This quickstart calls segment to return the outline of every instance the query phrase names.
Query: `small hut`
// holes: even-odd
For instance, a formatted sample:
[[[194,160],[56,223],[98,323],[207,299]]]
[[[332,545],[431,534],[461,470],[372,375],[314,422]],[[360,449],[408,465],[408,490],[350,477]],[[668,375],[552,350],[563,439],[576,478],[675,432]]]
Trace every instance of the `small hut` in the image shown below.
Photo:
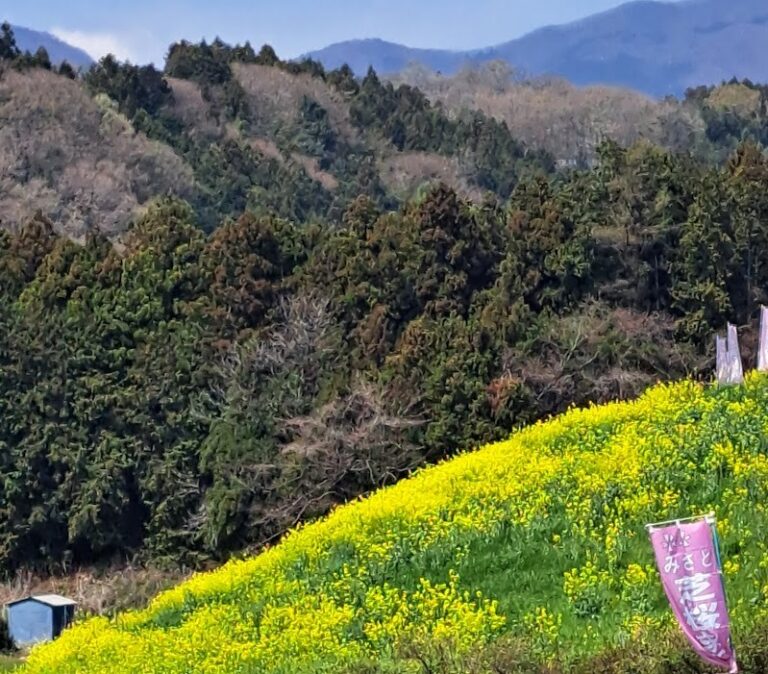
[[[9,635],[17,647],[22,647],[54,639],[73,621],[76,602],[68,598],[54,594],[44,594],[25,598],[6,604],[6,617]]]

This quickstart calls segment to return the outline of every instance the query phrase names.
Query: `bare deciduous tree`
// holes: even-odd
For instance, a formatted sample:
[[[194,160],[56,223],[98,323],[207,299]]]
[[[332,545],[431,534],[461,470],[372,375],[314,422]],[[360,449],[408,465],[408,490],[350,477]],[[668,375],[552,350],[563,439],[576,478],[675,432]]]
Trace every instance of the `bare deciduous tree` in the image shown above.
[[[563,410],[566,402],[580,404],[635,397],[656,380],[689,374],[687,364],[697,361],[689,349],[675,340],[675,326],[672,319],[623,308],[606,311],[597,305],[587,305],[582,310],[555,323],[538,337],[536,343],[523,349],[513,347],[506,352],[503,363],[504,377],[512,384],[525,386],[542,412],[555,413]],[[637,335],[645,335],[642,343],[637,340]]]
[[[313,396],[324,358],[333,352],[331,336],[333,323],[329,300],[315,295],[301,295],[281,301],[272,327],[269,331],[252,336],[244,343],[234,343],[219,364],[218,375],[211,385],[213,407],[219,414],[226,408],[236,408],[247,416],[253,405],[258,403],[258,396],[266,378],[278,378],[288,382],[287,375],[293,372],[296,386],[286,403],[292,414],[307,395]]]
[[[440,103],[454,116],[467,109],[478,109],[507,123],[513,135],[532,147],[546,150],[564,165],[593,160],[596,146],[605,138],[610,138],[627,147],[642,138],[678,151],[691,149],[696,134],[702,132],[704,124],[699,113],[677,102],[657,101],[637,92],[616,87],[602,86],[577,87],[561,79],[549,77],[526,77],[503,62],[493,62],[466,68],[450,78],[421,68],[411,68],[391,79],[396,83],[416,84],[434,102]]]
[[[386,401],[391,398],[382,387],[361,378],[347,395],[338,398],[307,415],[283,419],[281,423],[292,439],[283,445],[280,451],[281,472],[278,489],[281,498],[267,508],[257,505],[252,519],[265,530],[278,534],[305,518],[323,514],[334,505],[395,481],[421,463],[423,451],[409,439],[409,431],[423,422],[404,410],[391,411]]]
[[[110,236],[117,236],[127,227],[139,208],[153,196],[170,192],[183,197],[190,196],[194,190],[192,171],[171,149],[136,132],[104,96],[92,99],[81,84],[44,70],[34,69],[21,72],[9,69],[0,78],[0,209],[3,227],[13,228],[27,220],[39,209],[71,238],[80,239],[89,231],[99,230]]]
[[[380,385],[362,378],[329,403],[318,402],[323,383],[333,371],[342,344],[333,339],[335,327],[328,299],[315,296],[301,295],[282,302],[273,329],[232,348],[222,362],[207,405],[212,423],[247,426],[256,420],[253,448],[217,464],[217,475],[230,486],[234,485],[245,512],[240,512],[257,544],[278,536],[302,519],[323,514],[333,505],[394,481],[417,465],[424,453],[412,441],[410,431],[420,423],[408,405],[401,404]],[[211,520],[211,511],[206,503],[189,522],[190,531],[206,528]]]

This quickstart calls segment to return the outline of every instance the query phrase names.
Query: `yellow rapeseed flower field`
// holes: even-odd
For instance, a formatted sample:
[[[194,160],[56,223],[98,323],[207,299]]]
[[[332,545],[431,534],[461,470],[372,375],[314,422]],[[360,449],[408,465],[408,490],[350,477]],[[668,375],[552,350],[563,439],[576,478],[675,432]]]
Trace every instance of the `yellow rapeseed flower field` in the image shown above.
[[[201,574],[155,598],[147,608],[111,619],[84,619],[55,642],[32,650],[25,671],[31,674],[286,674],[357,671],[366,663],[376,663],[386,671],[421,671],[411,654],[428,645],[445,644],[458,656],[508,635],[525,640],[541,662],[584,658],[633,639],[647,639],[672,624],[643,527],[648,522],[714,510],[720,519],[727,584],[737,642],[740,628],[768,613],[768,543],[764,541],[768,487],[768,378],[752,374],[742,388],[717,389],[689,382],[656,386],[637,401],[575,410],[517,433],[510,439],[421,471],[411,478],[337,510],[321,521],[294,530],[278,545],[253,558],[233,561],[213,573]]]

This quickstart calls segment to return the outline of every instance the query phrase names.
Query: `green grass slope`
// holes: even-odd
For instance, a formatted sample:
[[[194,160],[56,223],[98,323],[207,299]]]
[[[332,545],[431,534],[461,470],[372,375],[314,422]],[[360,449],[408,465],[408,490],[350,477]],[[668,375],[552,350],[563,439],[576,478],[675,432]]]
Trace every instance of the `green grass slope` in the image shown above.
[[[591,671],[699,671],[684,645],[670,636],[676,633],[656,575],[643,525],[650,521],[714,510],[719,518],[736,645],[739,650],[768,613],[768,546],[764,540],[768,486],[768,379],[753,374],[742,388],[718,389],[687,382],[653,388],[637,401],[574,411],[519,432],[509,440],[445,462],[366,499],[342,507],[323,520],[292,532],[278,545],[253,558],[232,562],[216,572],[199,575],[156,598],[145,610],[123,614],[112,622],[99,617],[77,624],[54,643],[34,650],[24,671],[36,674],[117,674],[373,672],[476,672],[527,671],[546,666],[569,671],[587,662]],[[680,668],[669,664],[671,658],[680,658]]]

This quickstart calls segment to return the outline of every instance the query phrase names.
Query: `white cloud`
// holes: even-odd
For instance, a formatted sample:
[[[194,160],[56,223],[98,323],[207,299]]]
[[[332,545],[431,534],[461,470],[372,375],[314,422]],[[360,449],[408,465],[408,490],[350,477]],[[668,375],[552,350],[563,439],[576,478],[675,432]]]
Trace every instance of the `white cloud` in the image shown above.
[[[54,28],[49,31],[59,39],[83,50],[96,60],[108,54],[112,54],[120,60],[135,60],[132,50],[118,36],[108,33],[88,32]]]

